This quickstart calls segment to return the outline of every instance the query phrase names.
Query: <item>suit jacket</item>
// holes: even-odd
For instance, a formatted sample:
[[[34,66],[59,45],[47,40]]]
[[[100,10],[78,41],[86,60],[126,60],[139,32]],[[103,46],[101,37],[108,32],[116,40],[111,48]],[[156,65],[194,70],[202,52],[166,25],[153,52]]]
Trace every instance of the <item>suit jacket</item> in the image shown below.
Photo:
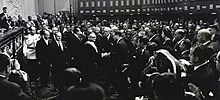
[[[102,37],[100,41],[97,42],[97,44],[99,51],[103,53],[106,52],[112,52],[113,42],[114,41],[112,37],[111,36],[108,40],[107,37]]]
[[[130,64],[129,68],[130,70],[128,71],[132,74],[130,75],[140,75],[142,70],[144,70],[145,67],[146,69],[146,64],[148,63],[150,55],[148,50],[145,48],[137,48],[135,49],[137,50],[133,51],[132,56],[132,58],[129,64]]]
[[[85,72],[85,74],[93,74],[93,76],[96,72],[97,66],[101,56],[100,53],[97,52],[93,46],[87,43],[86,42],[84,49],[85,47],[84,52],[84,65],[82,71],[83,72]]]
[[[189,74],[187,78],[188,82],[191,82],[199,87],[205,97],[208,96],[209,92],[210,92],[217,81],[216,77],[215,76],[213,68],[212,68],[210,63],[204,63],[204,65],[203,65],[190,74]]]
[[[118,42],[118,43],[115,44],[113,48],[113,51],[110,56],[111,56],[116,67],[121,67],[123,63],[124,64],[128,63],[129,58],[127,45],[125,41],[122,39],[121,38]]]
[[[68,46],[70,52],[70,56],[68,56],[74,60],[70,62],[74,62],[74,64],[76,67],[80,67],[83,62],[83,57],[82,59],[83,51],[84,42],[79,40],[73,33],[69,32],[66,33],[66,37],[65,41],[67,42],[67,46]]]
[[[0,26],[1,28],[5,28],[8,29],[9,28],[9,24],[7,22],[7,18],[3,16],[5,16],[4,12],[3,14],[2,12],[0,15]]]
[[[24,93],[19,85],[15,83],[8,81],[6,78],[0,77],[0,96],[1,100],[31,100],[31,99],[28,95]]]
[[[36,50],[37,60],[44,63],[49,63],[47,64],[51,63],[52,55],[51,53],[52,49],[51,48],[52,40],[49,39],[48,42],[48,46],[42,37],[37,43],[36,48]]]
[[[67,62],[69,57],[68,58],[68,54],[69,56],[67,46],[65,41],[62,41],[63,49],[62,51],[61,49],[58,45],[56,41],[52,41],[51,46],[52,51],[51,49],[52,57],[52,63],[54,67],[54,68],[63,69],[67,66]]]
[[[26,24],[25,20],[20,20],[16,21],[16,26],[21,27],[21,26],[25,26]]]

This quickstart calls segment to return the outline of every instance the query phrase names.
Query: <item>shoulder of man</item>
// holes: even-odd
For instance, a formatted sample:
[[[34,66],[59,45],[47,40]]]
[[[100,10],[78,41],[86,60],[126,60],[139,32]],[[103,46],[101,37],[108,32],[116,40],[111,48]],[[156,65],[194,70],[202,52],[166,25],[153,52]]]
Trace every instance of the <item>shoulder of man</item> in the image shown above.
[[[13,93],[10,95],[14,96],[13,95],[17,98],[15,99],[22,100],[31,100],[31,97],[30,97],[22,91],[22,90],[21,86],[13,82],[7,81],[5,81],[7,85],[6,85],[8,89],[6,90],[10,92],[8,93]]]

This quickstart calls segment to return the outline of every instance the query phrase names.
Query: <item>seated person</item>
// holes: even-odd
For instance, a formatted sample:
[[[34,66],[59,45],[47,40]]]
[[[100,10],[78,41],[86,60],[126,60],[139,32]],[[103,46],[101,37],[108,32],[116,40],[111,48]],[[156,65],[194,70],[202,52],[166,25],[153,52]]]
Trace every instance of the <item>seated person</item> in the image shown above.
[[[200,94],[198,92],[200,91],[198,91],[186,92],[181,80],[174,74],[173,73],[169,73],[165,72],[167,73],[163,73],[154,77],[152,83],[154,93],[156,100],[201,100],[201,98],[199,98]],[[197,88],[192,84],[189,85],[192,89]],[[199,95],[195,94],[193,93],[198,93],[198,94]]]
[[[184,59],[188,61],[189,61],[189,56],[188,56],[190,52],[191,42],[189,39],[184,39],[182,43],[181,41],[179,48],[180,48],[181,55],[180,53],[180,59]]]
[[[17,84],[13,82],[11,82],[7,80],[9,75],[10,75],[11,70],[9,57],[3,54],[0,54],[0,94],[1,100],[31,100],[31,99],[27,94],[23,92],[20,86],[20,85]],[[22,76],[24,76],[23,73]]]
[[[213,87],[211,91],[209,93],[210,98],[211,96],[211,100],[220,100],[220,94],[219,96],[220,92],[220,76],[219,78],[220,74],[220,50],[215,57],[216,57],[215,63],[217,71],[218,76],[218,80],[214,86],[213,84]]]
[[[70,87],[72,86],[76,86],[75,85],[80,83],[81,81],[81,73],[78,69],[72,67],[65,69],[62,73],[62,78],[61,78],[64,91],[65,90]]]
[[[61,100],[74,100],[72,99],[77,100],[104,100],[105,98],[105,93],[103,88],[97,84],[93,83],[83,83],[76,85],[76,86],[69,89],[64,99]]]
[[[78,69],[71,67],[70,68],[66,68],[62,73],[61,79],[62,83],[61,86],[62,90],[61,94],[60,94],[56,97],[51,99],[54,100],[63,100],[63,99],[66,95],[68,89],[71,88],[75,87],[75,85],[79,84],[81,81],[81,73]]]
[[[28,80],[28,76],[26,72],[21,70],[20,67],[20,65],[18,61],[19,60],[13,59],[11,61],[11,66],[12,68],[11,73],[9,77],[9,81],[14,82],[20,85],[23,90],[26,94],[31,95],[31,90],[30,85]]]
[[[208,94],[210,90],[211,90],[213,86],[216,82],[217,81],[216,77],[216,73],[215,75],[214,70],[210,64],[210,58],[214,53],[213,49],[205,47],[196,47],[193,51],[193,48],[190,52],[190,61],[192,65],[192,66],[187,68],[188,72],[187,78],[187,82],[191,82],[200,88],[203,93],[205,97],[208,97]],[[191,71],[190,73],[190,69],[191,67]]]

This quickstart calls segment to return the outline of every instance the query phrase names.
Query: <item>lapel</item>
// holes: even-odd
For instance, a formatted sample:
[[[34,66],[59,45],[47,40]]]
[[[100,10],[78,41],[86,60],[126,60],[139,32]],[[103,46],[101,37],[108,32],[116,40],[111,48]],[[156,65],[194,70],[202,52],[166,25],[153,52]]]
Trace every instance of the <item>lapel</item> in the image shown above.
[[[66,42],[63,41],[61,42],[63,47],[63,52],[67,47],[66,46]]]

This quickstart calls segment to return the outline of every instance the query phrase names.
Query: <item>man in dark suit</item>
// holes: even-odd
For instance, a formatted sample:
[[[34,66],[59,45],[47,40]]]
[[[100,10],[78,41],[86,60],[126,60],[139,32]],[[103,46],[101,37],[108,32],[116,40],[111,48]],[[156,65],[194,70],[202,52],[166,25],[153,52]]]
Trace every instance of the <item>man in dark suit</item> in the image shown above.
[[[172,41],[173,54],[176,58],[180,58],[181,54],[180,48],[180,44],[182,44],[186,39],[186,32],[182,29],[177,29],[174,34],[174,37]]]
[[[123,38],[122,37],[122,33],[118,31],[116,32],[115,33],[113,37],[116,42],[116,43],[113,47],[113,52],[111,53],[110,54],[111,59],[113,60],[113,64],[115,68],[115,73],[116,71],[115,75],[116,75],[115,80],[115,84],[116,90],[117,88],[122,97],[127,97],[127,85],[128,87],[127,81],[127,77],[125,73],[126,68],[127,70],[129,59],[129,57],[127,45]]]
[[[89,81],[95,81],[97,78],[97,67],[99,60],[101,56],[95,43],[96,39],[96,34],[92,32],[92,34],[91,32],[88,36],[88,40],[85,44],[84,58],[84,62],[82,73],[83,74],[85,79]]]
[[[213,94],[213,100],[219,100],[220,98],[220,94],[219,96],[220,92],[220,78],[218,75],[218,81],[213,87],[211,91]],[[216,61],[215,61],[217,72],[219,75],[220,73],[220,51],[219,51],[216,56]]]
[[[116,72],[121,72],[124,68],[125,66],[124,65],[128,64],[129,58],[127,45],[123,38],[122,37],[122,33],[120,32],[115,32],[114,36],[113,37],[116,42],[116,43],[113,47],[113,52],[109,55],[112,57],[115,67]]]
[[[215,64],[213,66],[211,63],[210,57],[215,53],[214,50],[208,47],[194,47],[196,48],[192,48],[190,52],[190,59],[192,71],[191,73],[190,71],[188,76],[187,74],[187,81],[192,83],[199,87],[205,97],[209,97],[209,93],[211,89],[212,89],[216,82],[217,81],[215,72],[216,68],[214,68]],[[188,69],[189,71],[189,68]]]
[[[49,82],[49,78],[50,68],[52,56],[51,53],[51,44],[52,40],[48,38],[50,38],[50,32],[46,30],[43,30],[41,34],[42,34],[42,38],[37,42],[36,51],[37,59],[40,65],[40,70],[41,68],[40,74],[40,78],[41,86],[45,87],[46,86],[47,86]]]
[[[7,7],[3,7],[3,11],[0,15],[0,27],[3,28],[4,28],[8,30],[9,29],[8,18],[7,11]]]
[[[79,69],[80,71],[81,69],[80,67],[83,62],[82,56],[83,52],[81,51],[83,51],[83,47],[85,39],[86,38],[82,37],[82,33],[79,27],[74,27],[74,28],[70,30],[70,31],[66,33],[66,36],[65,41],[66,41],[70,51],[71,51],[70,54],[70,65],[72,65]]]
[[[68,58],[68,53],[67,46],[65,41],[61,41],[62,37],[62,34],[60,32],[56,32],[58,33],[55,33],[55,39],[51,44],[52,60],[52,78],[55,89],[60,89],[59,84],[60,86],[61,79],[61,75],[62,71],[66,68],[68,59],[69,57]]]
[[[31,99],[28,95],[24,93],[19,85],[15,83],[8,81],[7,78],[10,74],[11,67],[10,66],[9,67],[10,63],[9,57],[3,54],[0,54],[0,98],[3,100],[31,100]],[[28,77],[26,76],[25,76],[22,72],[22,77]]]
[[[112,83],[112,81],[114,78],[113,76],[114,72],[114,68],[112,64],[112,61],[110,56],[107,55],[111,53],[109,52],[112,52],[112,49],[114,40],[110,33],[111,29],[108,27],[104,27],[103,31],[103,35],[100,40],[101,41],[97,41],[97,46],[99,51],[102,55],[102,57],[100,61],[98,70],[100,71],[101,77],[104,79],[102,80],[108,84]]]

